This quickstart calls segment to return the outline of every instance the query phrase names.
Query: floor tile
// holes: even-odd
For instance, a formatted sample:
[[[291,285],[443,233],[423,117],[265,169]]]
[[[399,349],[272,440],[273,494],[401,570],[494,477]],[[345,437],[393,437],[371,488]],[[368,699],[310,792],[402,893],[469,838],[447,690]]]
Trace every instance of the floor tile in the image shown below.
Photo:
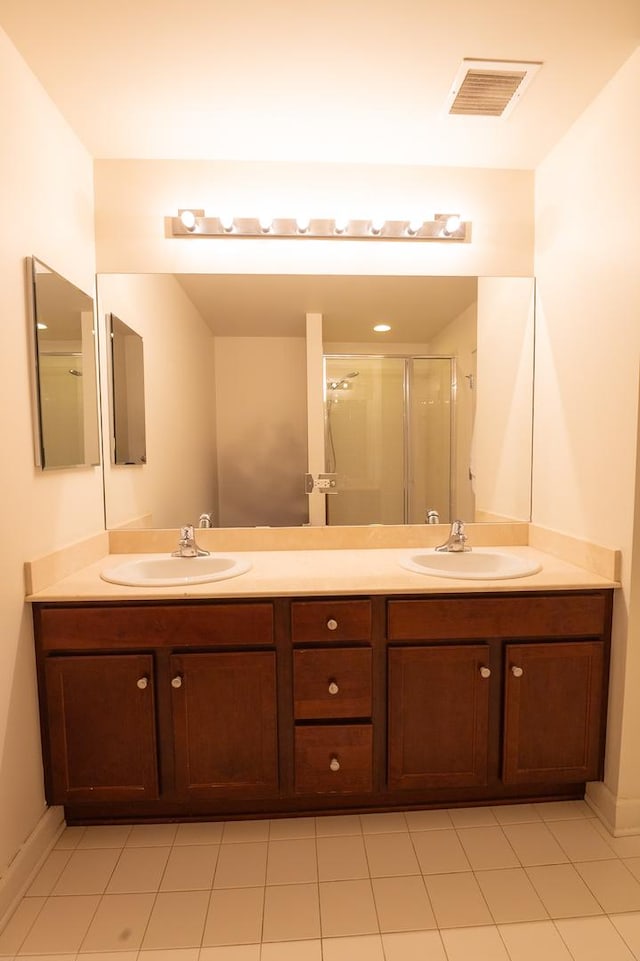
[[[413,811],[405,812],[405,817],[409,830],[412,832],[443,829],[450,829],[454,826],[447,810],[419,810]]]
[[[140,952],[137,949],[128,951],[88,952],[78,955],[72,956],[75,961],[79,959],[82,961],[138,961]],[[48,956],[39,955],[36,961],[64,961],[65,956],[56,955]],[[169,958],[161,959],[157,958],[157,952],[148,952],[155,957],[156,961],[173,961]]]
[[[469,872],[425,876],[425,882],[438,926],[444,928],[491,924],[493,920],[485,900],[473,874]]]
[[[527,868],[526,872],[551,918],[582,917],[601,914],[602,909],[580,876],[572,865],[547,865]]]
[[[53,889],[53,895],[77,895],[101,894],[105,891],[120,855],[120,849],[88,850],[75,849],[71,856]]]
[[[144,938],[142,946],[144,950],[168,948],[200,947],[209,904],[209,891],[189,891],[183,892],[160,893],[157,896]]]
[[[262,929],[264,894],[264,887],[248,888],[212,891],[203,938],[203,946],[248,944],[260,942]]]
[[[160,890],[165,891],[209,890],[212,886],[219,849],[219,845],[202,845],[174,846],[171,850],[162,879]]]
[[[454,827],[458,828],[469,827],[492,826],[496,825],[497,821],[491,807],[473,807],[467,808],[448,809]]]
[[[475,875],[495,922],[500,923],[531,921],[547,919],[548,915],[525,871],[521,868],[514,869],[478,871]]]
[[[11,957],[17,954],[21,945],[46,902],[45,897],[25,897],[20,902],[10,918],[0,932],[0,957]]]
[[[613,854],[612,849],[593,826],[590,820],[582,819],[561,821],[549,822],[548,827],[571,861],[589,861],[610,859]]]
[[[316,817],[301,817],[299,818],[289,818],[275,819],[270,822],[269,841],[295,839],[314,838],[316,834]]]
[[[412,875],[420,873],[420,868],[409,833],[405,833],[365,835],[364,841],[369,869],[370,877],[383,877]]]
[[[318,878],[322,881],[326,881],[369,878],[369,871],[362,834],[357,836],[317,837]]]
[[[622,861],[616,859],[608,861],[577,862],[574,866],[607,914],[631,911],[640,911],[640,884]]]
[[[211,844],[216,844],[221,842],[224,826],[224,822],[189,822],[179,824],[174,841],[175,846],[189,845],[194,844],[198,845]]]
[[[395,832],[407,832],[408,828],[406,819],[404,813],[400,812],[386,812],[380,813],[365,814],[360,816],[362,830],[364,834],[385,834]]]
[[[382,938],[385,961],[447,961],[440,933],[436,931],[421,931],[417,932],[410,932],[382,934]]]
[[[140,951],[137,956],[137,961],[198,961],[201,948],[166,949]],[[90,958],[83,958],[82,961],[90,961]],[[112,960],[117,961],[117,957]]]
[[[509,804],[492,806],[491,809],[496,819],[500,825],[533,822],[539,822],[541,818],[540,814],[535,804]]]
[[[260,961],[261,944],[247,944],[245,945],[231,945],[202,948],[199,957],[199,961]],[[145,961],[141,957],[140,961]]]
[[[134,825],[126,841],[126,846],[142,847],[163,846],[172,845],[174,841],[177,830],[177,824],[142,824],[138,825]]]
[[[76,848],[86,830],[86,828],[78,826],[74,826],[70,827],[66,827],[58,838],[54,847],[58,849],[72,850]]]
[[[262,952],[260,956],[260,961],[322,961],[322,952],[321,939],[313,940],[295,941],[266,943],[262,945]]]
[[[618,857],[623,858],[640,857],[640,834],[631,835],[616,837],[612,836],[605,826],[597,818],[591,822],[594,828],[611,848]]]
[[[125,848],[122,852],[107,886],[107,893],[111,894],[120,893],[135,893],[156,892],[159,888],[162,877],[171,849],[170,847],[150,847],[148,848]]]
[[[376,935],[323,939],[322,943],[323,961],[385,961],[381,937]]]
[[[345,881],[321,882],[319,886],[322,938],[330,938],[361,934],[377,933],[379,929],[370,880],[348,880]]]
[[[522,865],[527,866],[564,863],[568,862],[568,857],[545,823],[540,822],[536,823],[516,824],[505,824],[502,829]]]
[[[222,843],[262,842],[268,840],[270,823],[268,819],[262,820],[250,820],[226,822],[223,829]]]
[[[621,935],[624,941],[635,955],[640,959],[640,912],[635,912],[611,916],[610,920]]]
[[[27,892],[27,897],[48,896],[52,891],[70,858],[72,854],[71,849],[54,849],[49,854],[30,886]]]
[[[399,932],[432,929],[437,926],[422,876],[417,877],[395,877],[373,878],[372,885],[379,924],[381,932]]]
[[[47,899],[20,948],[18,954],[64,954],[78,951],[100,901],[100,897],[96,895],[87,896],[67,896]]]
[[[640,857],[634,857],[632,858],[625,858],[624,862],[626,866],[639,881],[640,879]]]
[[[497,826],[459,829],[457,832],[468,859],[473,869],[478,870],[519,867],[520,863],[516,855],[501,828]]]
[[[267,885],[317,882],[318,874],[315,839],[304,839],[270,841],[268,848],[266,881]]]
[[[134,950],[140,948],[153,907],[155,898],[155,894],[121,894],[105,895],[100,901],[80,949],[82,953],[95,952],[108,952],[124,950]]]
[[[326,837],[348,835],[359,835],[363,832],[359,815],[327,815],[316,817],[316,833],[317,837]]]
[[[634,961],[634,956],[625,943],[618,931],[608,918],[580,918],[556,921],[556,925],[560,933],[575,961],[624,961]]]
[[[294,884],[268,887],[265,893],[263,929],[262,941],[281,941],[311,939],[320,939],[319,897],[317,884]]]
[[[418,860],[421,872],[425,874],[439,874],[451,872],[467,871],[471,868],[455,829],[418,832],[411,835],[412,841]]]
[[[570,800],[572,801],[548,802],[539,802],[534,805],[544,821],[571,819],[588,818],[593,817],[593,812],[584,800]]]
[[[132,825],[102,825],[100,826],[90,826],[85,829],[78,843],[78,849],[120,848],[124,846],[132,829]]]
[[[533,922],[499,925],[499,931],[512,961],[573,961],[573,960],[554,923],[550,921]]]
[[[256,843],[221,844],[214,879],[214,888],[253,887],[265,884],[267,852],[267,842],[254,842]]]
[[[441,935],[449,961],[503,961],[509,961],[509,957],[499,932],[495,926],[481,926],[468,928],[443,930]]]

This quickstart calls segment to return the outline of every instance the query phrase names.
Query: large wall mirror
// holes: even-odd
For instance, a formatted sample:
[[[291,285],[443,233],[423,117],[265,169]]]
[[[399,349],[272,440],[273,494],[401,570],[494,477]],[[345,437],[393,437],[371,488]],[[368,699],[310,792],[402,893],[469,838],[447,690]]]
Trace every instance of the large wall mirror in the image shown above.
[[[100,464],[97,378],[93,299],[33,256],[27,260],[30,334],[33,346],[33,394],[35,453],[36,465],[44,469],[94,466]]]
[[[532,278],[358,276],[105,274],[98,277],[99,315],[114,315],[145,339],[146,464],[134,469],[104,462],[107,527],[173,528],[211,513],[214,527],[296,526],[309,523],[309,497],[305,492],[304,474],[310,469],[308,451],[321,439],[322,459],[314,468],[336,474],[336,492],[326,495],[322,524],[424,523],[430,510],[444,523],[458,516],[468,521],[529,521],[531,506],[531,456],[535,285]],[[313,370],[322,399],[317,405],[307,396]],[[312,349],[308,323],[321,324]],[[376,334],[373,326],[387,323],[392,330]]]

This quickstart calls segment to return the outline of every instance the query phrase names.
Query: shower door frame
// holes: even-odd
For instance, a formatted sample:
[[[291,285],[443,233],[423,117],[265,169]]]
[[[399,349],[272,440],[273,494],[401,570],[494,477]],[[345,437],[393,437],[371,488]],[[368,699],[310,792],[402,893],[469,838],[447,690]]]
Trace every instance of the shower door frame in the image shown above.
[[[324,416],[323,427],[326,448],[327,387],[327,361],[336,360],[348,360],[356,363],[360,360],[402,360],[404,365],[403,380],[403,519],[400,523],[407,525],[410,512],[410,497],[409,468],[411,461],[411,397],[413,373],[411,361],[420,360],[447,360],[450,364],[450,378],[449,459],[448,510],[451,520],[453,520],[454,499],[453,484],[457,468],[456,449],[457,431],[456,427],[457,369],[455,356],[448,354],[383,354],[361,353],[323,353],[322,360],[323,382],[323,404]],[[325,524],[327,517],[327,496],[339,496],[340,491],[339,486],[334,494],[325,495]],[[325,449],[325,470],[326,468],[326,453]]]

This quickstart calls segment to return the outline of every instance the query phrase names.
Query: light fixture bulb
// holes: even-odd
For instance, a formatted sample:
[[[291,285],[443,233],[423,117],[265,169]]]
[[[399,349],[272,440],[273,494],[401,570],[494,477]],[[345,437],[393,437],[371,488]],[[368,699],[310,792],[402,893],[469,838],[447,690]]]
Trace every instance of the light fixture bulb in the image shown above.
[[[196,216],[193,211],[194,210],[186,209],[180,212],[179,217],[184,228],[190,232],[194,231],[196,224]]]
[[[259,225],[261,232],[266,233],[270,233],[272,226],[272,218],[267,216],[261,216],[259,219]]]
[[[221,214],[219,217],[220,224],[222,228],[225,233],[229,233],[233,231],[234,227],[234,218],[227,214]]]
[[[336,234],[343,234],[347,232],[349,224],[349,221],[345,218],[336,218],[334,222],[334,229]]]
[[[459,215],[452,215],[447,218],[443,231],[445,236],[449,236],[455,233],[460,227],[461,223],[461,219]]]
[[[305,216],[296,218],[296,226],[298,233],[303,234],[307,233],[309,229],[310,225],[310,218]]]
[[[380,218],[376,218],[371,220],[370,229],[371,233],[376,236],[380,234],[385,224],[385,220]]]
[[[374,332],[387,332],[391,330],[391,326],[389,324],[381,323],[374,326],[373,329]]]
[[[415,236],[419,231],[423,225],[423,221],[414,219],[408,223],[407,228],[407,234],[410,236]]]

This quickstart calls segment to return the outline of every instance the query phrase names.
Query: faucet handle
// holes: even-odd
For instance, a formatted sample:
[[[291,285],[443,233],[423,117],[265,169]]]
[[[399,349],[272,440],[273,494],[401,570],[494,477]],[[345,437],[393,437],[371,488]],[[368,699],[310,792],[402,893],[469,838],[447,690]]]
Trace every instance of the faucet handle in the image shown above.
[[[194,536],[194,529],[193,525],[185,525],[180,528],[180,540],[192,540]]]

